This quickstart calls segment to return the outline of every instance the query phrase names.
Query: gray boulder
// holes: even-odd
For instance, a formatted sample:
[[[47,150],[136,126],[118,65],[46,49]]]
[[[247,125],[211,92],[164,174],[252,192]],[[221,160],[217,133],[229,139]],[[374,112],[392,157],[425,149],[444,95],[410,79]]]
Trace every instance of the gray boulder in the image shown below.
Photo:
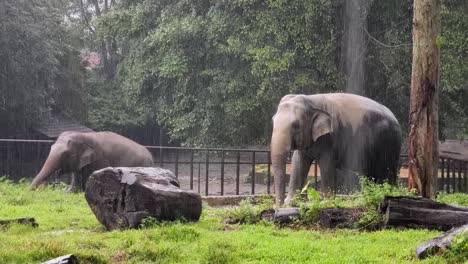
[[[85,193],[85,197],[91,209],[99,221],[109,230],[117,229],[138,228],[143,219],[150,216],[160,221],[169,220],[178,220],[197,221],[201,215],[202,203],[200,195],[192,191],[182,190],[179,187],[179,183],[172,172],[166,169],[149,167],[137,167],[131,168],[123,167],[113,168],[109,167],[94,172],[90,177],[86,184]]]

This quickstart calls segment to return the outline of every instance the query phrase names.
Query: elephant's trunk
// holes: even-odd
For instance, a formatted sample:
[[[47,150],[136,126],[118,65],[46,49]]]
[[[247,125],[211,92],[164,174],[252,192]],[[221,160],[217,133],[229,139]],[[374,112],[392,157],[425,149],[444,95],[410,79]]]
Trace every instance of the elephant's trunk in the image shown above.
[[[290,146],[290,138],[283,135],[278,135],[279,133],[273,132],[271,144],[271,154],[272,168],[274,176],[275,194],[275,203],[278,208],[283,204],[285,196],[285,183],[286,161],[287,156]]]
[[[58,170],[61,166],[60,167],[61,159],[61,154],[56,152],[51,149],[51,150],[46,161],[41,170],[34,179],[31,186],[32,188],[36,188],[38,185],[43,184],[46,179],[54,172]]]

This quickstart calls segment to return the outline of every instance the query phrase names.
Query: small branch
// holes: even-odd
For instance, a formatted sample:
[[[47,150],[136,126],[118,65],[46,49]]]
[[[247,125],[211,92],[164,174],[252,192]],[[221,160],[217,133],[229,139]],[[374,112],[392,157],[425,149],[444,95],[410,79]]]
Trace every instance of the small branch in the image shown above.
[[[390,48],[407,47],[412,46],[412,44],[404,44],[392,45],[388,45],[380,41],[375,38],[363,27],[364,32],[366,33],[369,38],[370,39],[376,43],[386,48]]]
[[[82,14],[82,16],[85,22],[89,29],[92,33],[94,35],[96,35],[95,31],[92,27],[88,18],[86,14],[86,11],[84,7],[83,0],[79,0],[80,7]]]

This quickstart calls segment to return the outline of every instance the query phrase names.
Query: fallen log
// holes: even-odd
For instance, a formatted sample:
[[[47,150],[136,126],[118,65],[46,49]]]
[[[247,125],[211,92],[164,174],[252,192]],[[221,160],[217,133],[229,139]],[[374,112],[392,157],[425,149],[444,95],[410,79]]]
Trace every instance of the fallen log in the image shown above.
[[[287,208],[271,209],[263,210],[260,214],[260,218],[267,221],[272,221],[276,223],[277,224],[285,224],[292,223],[293,221],[301,219],[300,211],[299,208],[295,207],[290,207],[292,208]]]
[[[79,264],[78,260],[77,259],[74,255],[70,254],[68,255],[67,255],[52,259],[42,263],[43,264]]]
[[[359,219],[359,218],[366,209],[359,207],[354,208],[327,208],[320,210],[319,215],[319,223],[323,226],[329,228],[349,228],[353,227],[354,222]]]
[[[419,258],[423,259],[429,256],[436,254],[441,250],[444,250],[449,248],[451,244],[455,237],[463,232],[468,232],[468,224],[464,225],[444,233],[438,236],[431,240],[423,242],[416,247],[416,253]]]
[[[417,197],[397,196],[386,196],[380,204],[377,212],[384,213],[384,223],[385,227],[400,227],[423,228],[443,230],[445,231],[462,225],[468,223],[468,208],[466,207],[450,205],[433,201],[429,199]]]
[[[200,195],[196,192],[180,189],[178,181],[172,172],[168,170],[160,168],[127,168],[123,167],[119,168],[109,168],[93,172],[86,184],[85,197],[91,209],[98,220],[109,230],[117,229],[138,228],[145,217],[152,217],[159,221],[185,220],[190,221],[197,221],[200,216],[202,208],[202,203]]]
[[[301,218],[299,208],[293,207],[291,208],[280,208],[275,211],[273,218],[274,223],[285,224],[290,223]]]
[[[35,218],[16,218],[18,219],[14,219],[0,220],[0,226],[4,225],[8,225],[12,223],[16,223],[30,225],[33,227],[37,227],[38,225],[38,224],[35,220]]]

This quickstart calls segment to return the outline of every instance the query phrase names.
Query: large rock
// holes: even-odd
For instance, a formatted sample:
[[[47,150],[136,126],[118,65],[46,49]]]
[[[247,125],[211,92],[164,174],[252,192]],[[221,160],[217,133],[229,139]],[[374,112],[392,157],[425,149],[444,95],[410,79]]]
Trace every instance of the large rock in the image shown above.
[[[202,208],[202,203],[200,195],[192,191],[180,190],[179,183],[172,172],[168,170],[160,168],[150,168],[146,167],[128,168],[125,167],[115,168],[110,167],[96,171],[92,174],[87,182],[85,192],[86,200],[99,221],[109,230],[118,229],[137,228],[143,218],[150,216],[160,220],[180,220],[196,221],[199,219]]]

